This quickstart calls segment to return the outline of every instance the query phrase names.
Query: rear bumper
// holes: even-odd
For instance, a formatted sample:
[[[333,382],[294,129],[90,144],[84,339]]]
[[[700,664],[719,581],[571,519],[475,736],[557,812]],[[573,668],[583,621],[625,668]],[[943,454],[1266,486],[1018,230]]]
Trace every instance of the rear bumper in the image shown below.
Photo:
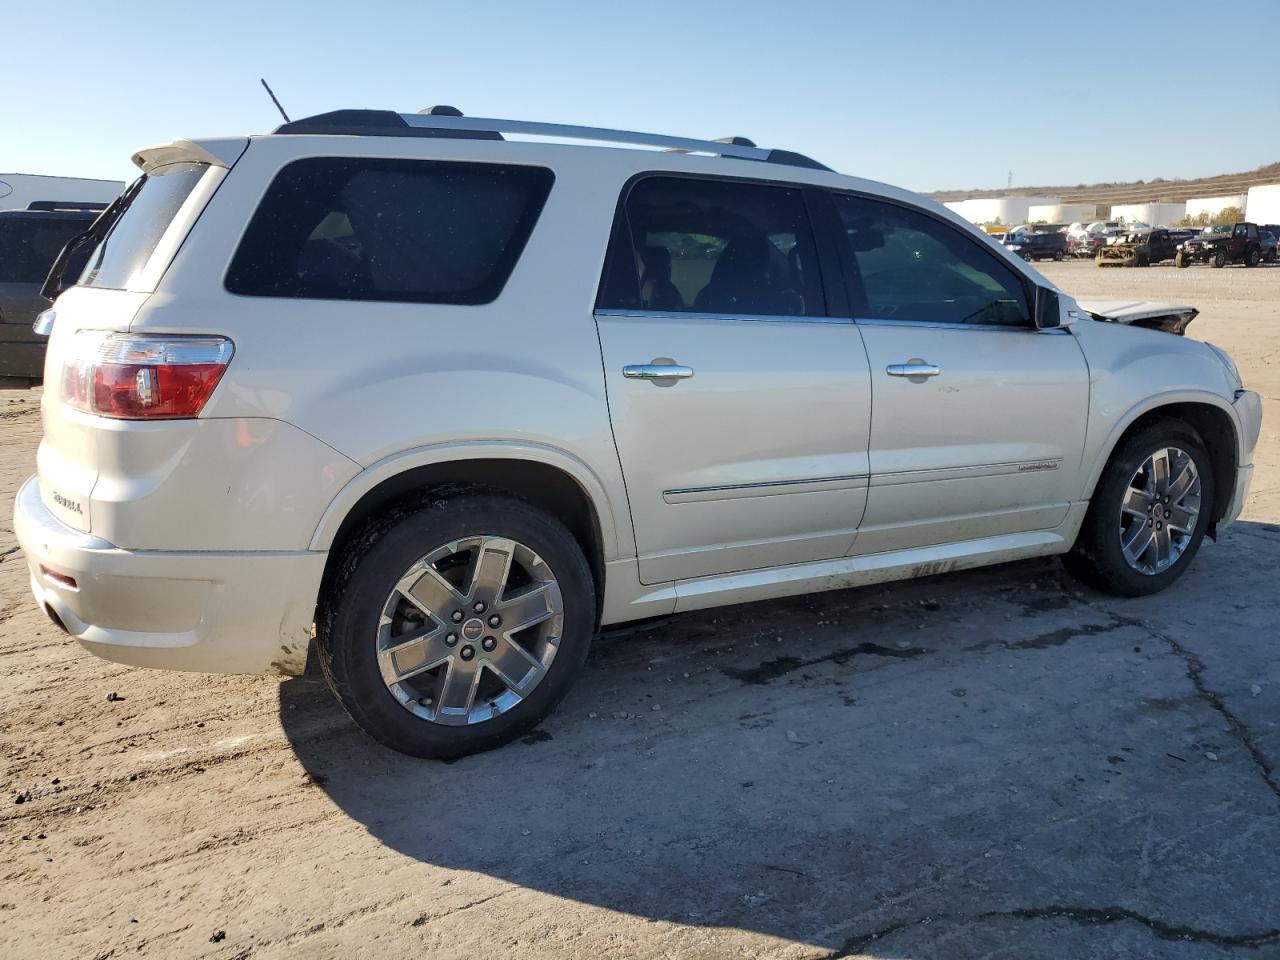
[[[41,501],[37,477],[31,477],[20,490],[14,506],[15,533],[27,559],[36,602],[91,652],[108,660],[136,666],[220,673],[302,673],[310,643],[315,606],[327,554],[319,552],[223,552],[189,553],[123,550],[102,539],[75,531],[54,517]],[[74,579],[74,587],[49,575],[46,570]]]

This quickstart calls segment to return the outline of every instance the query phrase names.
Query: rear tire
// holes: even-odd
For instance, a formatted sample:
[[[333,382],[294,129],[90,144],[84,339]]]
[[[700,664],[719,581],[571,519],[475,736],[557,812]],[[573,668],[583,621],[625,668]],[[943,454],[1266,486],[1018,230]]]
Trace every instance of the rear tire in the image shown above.
[[[1259,264],[1261,257],[1259,248],[1255,247],[1251,247],[1246,250],[1244,260],[1245,266],[1250,268],[1255,267]]]
[[[478,493],[441,498],[376,519],[345,549],[324,594],[317,620],[317,650],[325,678],[351,718],[371,737],[394,750],[416,757],[451,759],[496,747],[532,729],[559,703],[581,671],[595,630],[596,598],[591,574],[579,544],[560,521],[520,500]],[[482,589],[481,555],[497,586],[491,595]],[[512,603],[536,591],[538,604],[516,607]],[[402,638],[430,634],[417,646]],[[414,672],[434,659],[438,666]],[[517,632],[516,623],[534,624]],[[502,672],[520,681],[508,683]]]
[[[1064,251],[1056,251],[1053,255],[1053,260],[1056,262],[1060,262],[1064,260],[1065,256]]]
[[[1075,544],[1063,560],[1066,569],[1079,580],[1106,593],[1127,597],[1147,596],[1166,589],[1185,572],[1199,548],[1210,521],[1214,500],[1212,462],[1198,434],[1182,421],[1162,418],[1151,422],[1121,443],[1102,473]],[[1156,504],[1157,510],[1144,518],[1141,503],[1136,514],[1132,509],[1132,484],[1156,452],[1163,450],[1178,450],[1194,465],[1195,491],[1180,496],[1175,488],[1168,491],[1173,504]],[[1196,512],[1188,533],[1159,532],[1177,554],[1167,566],[1159,567],[1159,534],[1153,534],[1155,522],[1168,522],[1163,513],[1185,516],[1193,499]],[[1152,558],[1151,570],[1142,571],[1126,556],[1123,538],[1144,532],[1151,538],[1152,552],[1141,555]],[[1168,478],[1171,483],[1181,476],[1181,470]]]

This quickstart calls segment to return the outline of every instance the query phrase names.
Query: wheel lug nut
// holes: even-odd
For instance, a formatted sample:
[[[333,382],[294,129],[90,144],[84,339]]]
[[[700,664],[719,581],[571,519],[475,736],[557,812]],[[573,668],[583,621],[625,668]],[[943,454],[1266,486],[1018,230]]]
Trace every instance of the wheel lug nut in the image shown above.
[[[1161,530],[1163,528],[1163,524],[1161,522],[1157,521],[1155,525],[1155,526],[1157,530]]]
[[[465,661],[469,661],[473,659],[475,655],[475,651],[474,647],[470,645],[466,645],[461,649],[460,654],[461,658]]]
[[[497,627],[501,625],[501,618],[495,614],[490,616],[488,620],[488,624],[492,627]]]
[[[464,613],[460,610],[456,610],[451,614],[451,618],[453,622],[457,623],[462,621],[464,617]]]
[[[1164,514],[1164,518],[1167,519],[1171,518],[1171,511],[1165,509]]]
[[[485,603],[481,601],[477,601],[473,606],[473,610],[477,613],[482,613],[485,611],[486,607]]]
[[[446,646],[452,647],[456,645],[458,641],[458,637],[456,633],[451,632],[446,635],[445,640]]]
[[[1150,518],[1147,523],[1148,527],[1151,527],[1153,524],[1153,522]]]
[[[490,636],[486,636],[482,641],[482,647],[486,652],[490,652],[494,650],[496,646],[496,641],[494,637]]]

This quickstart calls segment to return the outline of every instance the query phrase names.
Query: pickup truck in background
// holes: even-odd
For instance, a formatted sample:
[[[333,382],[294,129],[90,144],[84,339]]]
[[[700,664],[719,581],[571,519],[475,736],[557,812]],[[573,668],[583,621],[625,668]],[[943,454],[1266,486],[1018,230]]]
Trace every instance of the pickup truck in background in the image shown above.
[[[1098,266],[1122,266],[1145,267],[1157,262],[1176,259],[1178,245],[1166,228],[1158,228],[1149,231],[1127,234],[1097,248],[1095,260]]]

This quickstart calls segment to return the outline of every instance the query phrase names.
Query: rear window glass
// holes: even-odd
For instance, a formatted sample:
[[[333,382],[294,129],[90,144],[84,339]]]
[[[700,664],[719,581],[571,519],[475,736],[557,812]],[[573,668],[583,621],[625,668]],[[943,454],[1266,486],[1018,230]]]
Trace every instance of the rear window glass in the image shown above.
[[[507,281],[538,218],[553,181],[551,170],[535,167],[460,162],[357,158],[310,158],[292,162],[276,176],[250,222],[225,279],[229,292],[253,296],[462,304],[483,304],[496,298]]]
[[[79,283],[89,286],[122,289],[128,288],[134,275],[144,267],[176,214],[210,166],[197,163],[178,163],[165,166],[143,177],[136,193],[91,255]]]
[[[25,283],[38,284],[43,282],[59,252],[74,237],[88,229],[92,219],[64,219],[53,217],[0,217],[0,283]]]

